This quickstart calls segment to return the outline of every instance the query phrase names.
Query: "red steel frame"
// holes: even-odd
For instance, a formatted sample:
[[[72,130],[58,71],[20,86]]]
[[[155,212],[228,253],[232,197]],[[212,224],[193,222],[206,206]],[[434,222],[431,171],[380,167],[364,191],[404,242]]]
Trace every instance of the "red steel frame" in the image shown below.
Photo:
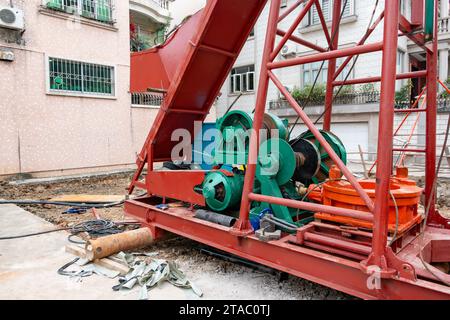
[[[254,132],[259,132],[262,127],[270,80],[278,88],[327,152],[364,201],[370,213],[254,194],[253,189],[259,145],[259,138],[256,133],[251,136],[249,155],[249,163],[247,167],[238,222],[231,229],[194,218],[193,212],[187,209],[179,208],[166,211],[159,210],[155,206],[159,200],[151,196],[126,202],[125,211],[149,227],[156,239],[166,230],[237,255],[362,298],[373,299],[450,299],[450,288],[442,284],[417,278],[423,271],[415,268],[408,255],[395,255],[388,243],[389,184],[392,172],[393,160],[394,110],[395,80],[402,79],[427,77],[427,101],[425,110],[427,122],[427,145],[425,150],[415,150],[426,152],[426,181],[425,194],[426,204],[430,203],[429,225],[441,228],[450,228],[448,222],[435,210],[432,186],[435,180],[436,150],[437,30],[437,0],[435,16],[435,39],[425,44],[420,36],[409,33],[415,26],[399,13],[399,0],[388,0],[384,11],[357,45],[351,48],[339,49],[339,24],[342,0],[334,0],[331,35],[327,28],[318,0],[300,0],[280,16],[280,0],[271,0],[270,10],[254,118]],[[374,203],[349,170],[322,136],[319,130],[273,72],[276,69],[318,61],[329,60],[328,76],[323,129],[330,129],[334,88],[344,83],[335,79],[343,70],[343,65],[336,71],[336,58],[347,57],[344,65],[350,62],[353,56],[371,52],[382,52],[382,77],[348,80],[347,84],[355,84],[381,81],[381,94],[379,122],[379,138],[376,180],[376,198]],[[264,202],[317,212],[325,212],[341,216],[354,217],[373,222],[374,228],[368,258],[359,263],[331,253],[295,245],[295,236],[287,236],[278,241],[266,243],[258,240],[254,235],[249,219],[251,201]],[[396,61],[399,30],[425,49],[427,57],[427,70],[396,75]],[[292,35],[312,6],[316,6],[327,41],[330,46],[328,50]],[[317,51],[309,56],[280,61],[275,59],[287,41],[294,41]],[[277,25],[303,3],[295,21],[287,31],[279,30]],[[377,267],[382,281],[381,288],[374,290],[367,287],[373,265]],[[370,35],[383,20],[384,26],[384,37],[382,41],[371,44],[364,44]],[[427,232],[445,241],[450,241],[450,231],[428,227]],[[148,171],[153,172],[153,159],[150,151],[147,157]],[[183,172],[179,172],[180,180],[189,178]],[[146,187],[141,183],[133,181],[133,186]],[[276,45],[276,36],[282,37]],[[153,182],[147,178],[147,186]],[[166,198],[164,194],[159,193],[160,197]]]

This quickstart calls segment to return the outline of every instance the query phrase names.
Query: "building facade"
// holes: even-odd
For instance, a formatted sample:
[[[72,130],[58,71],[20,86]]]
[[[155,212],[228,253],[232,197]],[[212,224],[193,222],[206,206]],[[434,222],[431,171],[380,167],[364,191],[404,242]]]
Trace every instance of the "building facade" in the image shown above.
[[[350,159],[360,159],[359,146],[363,149],[367,158],[372,159],[376,152],[378,134],[379,84],[367,87],[352,87],[349,92],[341,94],[335,102],[333,131],[341,137],[350,154]],[[266,32],[269,9],[267,5],[263,13],[222,89],[222,94],[218,101],[217,112],[219,118],[240,95],[236,108],[252,111],[256,101],[256,91]],[[343,12],[339,37],[339,45],[343,48],[356,45],[366,32],[371,20],[376,0],[343,0],[346,6]],[[317,88],[325,83],[327,75],[327,63],[321,70],[321,62],[274,71],[288,89],[302,93],[308,92],[317,76]],[[440,52],[439,71],[440,79],[445,80],[449,77],[448,57],[450,40],[449,13],[449,0],[440,1],[440,18],[439,22]],[[381,53],[377,52],[360,56],[352,69],[352,61],[340,75],[341,80],[345,78],[351,79],[377,76],[381,75]],[[397,59],[397,72],[402,74],[424,64],[424,56],[419,54],[420,50],[415,44],[404,37],[400,37]],[[322,47],[328,48],[317,13],[313,11],[308,14],[293,34]],[[282,98],[274,85],[269,85],[267,110],[289,120],[292,125],[297,117],[294,111]],[[276,60],[280,61],[309,54],[312,50],[292,42],[288,42]],[[318,101],[313,101],[306,110],[313,119],[323,113],[323,102],[319,97]],[[280,24],[280,30],[287,30],[302,9],[301,5]],[[320,0],[324,14],[330,24],[333,0]],[[368,39],[367,43],[381,41],[383,34],[383,27],[381,23]],[[401,0],[401,13],[409,19],[411,8],[411,0]],[[297,1],[295,0],[283,0],[281,6],[281,14]],[[384,7],[384,1],[380,0],[373,19],[377,19]],[[439,127],[445,126],[447,113],[440,113],[438,121]],[[399,91],[409,83],[405,80],[398,80],[395,88]],[[294,129],[294,135],[305,131],[305,126],[300,123]],[[406,135],[412,127],[407,125],[399,132]],[[342,59],[337,61],[338,68]],[[443,135],[438,138],[443,141]],[[397,118],[396,123],[401,121]]]
[[[152,110],[131,107],[130,80],[130,16],[143,15],[145,20],[158,25],[169,21],[168,1],[138,0],[133,1],[109,0],[0,0],[0,52],[0,140],[2,147],[0,154],[0,176],[19,174],[29,174],[36,176],[64,175],[120,169],[134,166],[136,157],[151,126]]]
[[[168,31],[171,20],[171,15],[169,9],[170,4],[174,0],[130,0],[130,24],[131,46],[131,51],[141,51],[162,43],[164,41],[166,32]]]

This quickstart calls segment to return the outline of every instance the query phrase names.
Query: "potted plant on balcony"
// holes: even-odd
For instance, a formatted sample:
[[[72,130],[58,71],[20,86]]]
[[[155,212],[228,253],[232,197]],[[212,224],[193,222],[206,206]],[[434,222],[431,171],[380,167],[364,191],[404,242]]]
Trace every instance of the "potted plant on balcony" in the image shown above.
[[[46,7],[53,10],[61,10],[63,9],[63,5],[62,1],[64,0],[48,0],[46,3]]]

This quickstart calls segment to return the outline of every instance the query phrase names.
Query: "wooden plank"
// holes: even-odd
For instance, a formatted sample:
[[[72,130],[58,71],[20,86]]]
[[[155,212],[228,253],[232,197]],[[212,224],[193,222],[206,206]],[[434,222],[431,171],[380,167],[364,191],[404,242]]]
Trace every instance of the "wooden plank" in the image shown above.
[[[80,194],[78,195],[64,195],[60,196],[50,199],[50,201],[57,202],[82,203],[106,203],[119,202],[124,200],[126,198],[122,195],[94,195]]]
[[[124,276],[125,275],[129,273],[130,269],[130,268],[123,263],[121,263],[117,261],[111,259],[112,257],[110,258],[105,258],[98,260],[95,261],[94,264],[114,271],[120,272],[120,275]],[[86,252],[84,248],[73,244],[70,244],[65,247],[65,251],[68,253],[72,254],[81,258],[85,259],[86,255]]]
[[[130,269],[129,267],[124,265],[124,264],[117,262],[108,258],[104,258],[104,259],[97,260],[93,263],[95,264],[108,269],[119,272],[123,276],[129,273]]]
[[[85,249],[76,245],[72,244],[66,245],[65,252],[79,257],[85,259],[86,253]]]

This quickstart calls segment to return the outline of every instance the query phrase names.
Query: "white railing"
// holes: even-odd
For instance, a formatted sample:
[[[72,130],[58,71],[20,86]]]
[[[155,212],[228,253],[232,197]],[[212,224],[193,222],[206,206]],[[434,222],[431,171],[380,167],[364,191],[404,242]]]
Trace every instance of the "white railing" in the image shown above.
[[[157,107],[161,106],[162,102],[164,98],[164,94],[160,93],[156,93],[150,92],[146,93],[135,92],[131,93],[131,100],[132,98],[131,104],[134,106],[142,106]]]
[[[439,34],[448,33],[450,32],[450,17],[446,17],[444,18],[440,18],[438,22],[438,28]]]
[[[169,0],[149,0],[155,3],[162,8],[168,10],[169,8]]]

